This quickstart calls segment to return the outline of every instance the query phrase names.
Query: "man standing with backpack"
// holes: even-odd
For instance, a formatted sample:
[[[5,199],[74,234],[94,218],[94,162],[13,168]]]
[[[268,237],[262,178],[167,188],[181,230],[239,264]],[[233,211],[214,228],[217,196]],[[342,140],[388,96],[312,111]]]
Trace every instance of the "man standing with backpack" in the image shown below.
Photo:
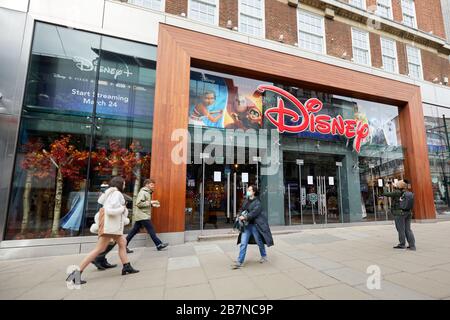
[[[398,232],[399,240],[399,244],[393,248],[395,249],[407,249],[415,251],[416,250],[415,241],[414,235],[411,229],[412,214],[412,210],[414,201],[414,194],[408,190],[408,184],[402,180],[397,182],[394,186],[394,192],[384,192],[382,196],[387,196],[392,198],[392,213],[394,217],[395,221],[396,228]],[[406,248],[406,239],[409,245]]]

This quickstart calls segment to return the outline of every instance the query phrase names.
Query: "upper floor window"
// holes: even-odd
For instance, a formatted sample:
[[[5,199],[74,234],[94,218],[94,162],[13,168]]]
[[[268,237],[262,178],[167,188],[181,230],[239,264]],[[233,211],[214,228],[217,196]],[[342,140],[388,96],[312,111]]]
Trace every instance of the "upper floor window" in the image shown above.
[[[396,44],[395,40],[390,39],[382,37],[381,38],[381,45],[382,57],[383,69],[386,71],[396,73],[398,69],[397,58],[397,53]]]
[[[402,11],[403,17],[403,24],[404,24],[413,28],[417,28],[415,5],[414,0],[401,0]]]
[[[366,0],[350,0],[349,3],[350,4],[354,6],[362,9],[366,9]]]
[[[322,16],[318,15],[302,10],[298,10],[298,29],[299,47],[308,50],[320,53],[324,53],[324,19]]]
[[[392,11],[392,0],[377,0],[377,14],[383,17],[390,19],[392,19],[393,16]]]
[[[255,36],[264,37],[264,0],[239,0],[239,31],[246,34]]]
[[[422,66],[420,49],[415,47],[407,46],[407,56],[408,64],[409,76],[413,78],[419,79],[423,79],[422,72]]]
[[[165,0],[128,0],[128,3],[140,6],[151,9],[160,11],[164,11],[165,4]]]
[[[189,6],[188,11],[188,17],[195,20],[202,22],[211,24],[218,25],[218,12],[219,0],[189,0],[188,5]]]
[[[352,28],[352,45],[353,57],[353,61],[361,64],[370,65],[370,50],[369,37],[369,33],[358,29]]]

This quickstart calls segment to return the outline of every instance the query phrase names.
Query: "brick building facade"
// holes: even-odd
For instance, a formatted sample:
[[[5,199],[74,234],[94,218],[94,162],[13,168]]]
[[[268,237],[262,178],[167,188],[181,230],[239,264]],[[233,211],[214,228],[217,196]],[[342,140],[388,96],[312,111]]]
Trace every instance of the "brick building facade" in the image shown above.
[[[441,40],[446,39],[443,13],[440,0],[417,0],[413,1],[415,8],[415,19],[417,23],[417,28],[406,27],[403,23],[402,0],[391,0],[392,21],[397,25],[393,27],[385,27],[382,22],[370,25],[371,19],[366,20],[358,14],[372,13],[376,14],[377,0],[365,0],[365,8],[356,8],[350,0],[328,1],[314,0],[296,1],[288,0],[265,0],[264,29],[264,37],[270,40],[282,42],[288,45],[297,46],[299,42],[298,29],[299,28],[297,10],[311,11],[316,14],[325,16],[325,34],[326,54],[347,60],[351,60],[353,56],[352,49],[352,35],[351,28],[355,26],[370,33],[370,46],[371,66],[377,68],[383,68],[380,36],[394,39],[397,44],[397,61],[399,74],[409,75],[406,46],[416,46],[420,49],[422,58],[423,79],[438,84],[450,85],[446,81],[450,76],[450,63],[449,59],[450,47],[439,47],[428,40],[420,39],[425,36]],[[240,31],[239,20],[239,0],[228,0],[226,1],[218,1],[219,11],[219,26]],[[185,14],[189,19],[188,6],[188,0],[165,0],[165,11],[172,14],[178,15]],[[332,13],[325,13],[327,7]],[[408,29],[400,31],[396,28],[404,28]]]

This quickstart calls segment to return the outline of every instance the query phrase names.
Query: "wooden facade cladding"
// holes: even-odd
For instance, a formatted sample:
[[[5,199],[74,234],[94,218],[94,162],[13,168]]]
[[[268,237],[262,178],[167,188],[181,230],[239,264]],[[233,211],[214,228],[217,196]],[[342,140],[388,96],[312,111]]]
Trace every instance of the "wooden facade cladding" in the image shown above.
[[[237,73],[263,80],[281,81],[294,85],[384,103],[400,106],[401,139],[405,150],[405,177],[411,181],[415,195],[415,219],[429,219],[435,217],[435,212],[422,106],[420,88],[417,86],[348,69],[274,51],[160,23],[158,50],[154,115],[151,173],[157,184],[155,199],[160,200],[161,207],[154,210],[153,218],[158,232],[184,232],[185,218],[186,164],[174,164],[171,160],[172,149],[178,141],[171,141],[172,132],[177,129],[188,129],[189,90],[190,70],[191,64],[198,67],[214,68],[219,71]]]

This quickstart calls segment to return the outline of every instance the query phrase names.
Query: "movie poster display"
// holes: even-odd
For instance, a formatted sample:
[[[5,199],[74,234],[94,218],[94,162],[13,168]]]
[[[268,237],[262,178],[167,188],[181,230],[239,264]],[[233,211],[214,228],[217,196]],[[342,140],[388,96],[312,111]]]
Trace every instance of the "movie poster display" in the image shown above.
[[[41,54],[32,56],[32,61],[30,73],[31,77],[36,77],[35,81],[30,81],[27,90],[26,104],[33,107],[44,108],[48,111],[60,113],[68,113],[78,115],[90,115],[93,111],[95,102],[96,113],[111,118],[152,118],[153,109],[149,107],[149,101],[153,101],[154,95],[154,80],[143,77],[155,68],[155,61],[140,59],[138,64],[134,57],[102,50],[92,49],[98,57],[91,60],[85,57],[77,56],[70,59]],[[95,85],[97,74],[99,78],[98,87]]]
[[[396,107],[389,108],[377,103],[329,94],[319,93],[280,84],[272,84],[250,79],[246,79],[198,69],[192,69],[190,82],[189,124],[195,126],[224,129],[277,129],[285,136],[347,144],[353,142],[355,150],[359,152],[362,147],[397,147],[401,145],[398,121],[398,111]],[[303,113],[302,108],[307,108],[309,104],[314,102],[319,106],[309,115]],[[339,126],[344,125],[346,130],[333,130],[336,120]],[[346,125],[354,125],[354,129],[349,129]],[[312,122],[307,127],[303,128],[306,122]],[[380,113],[379,109],[383,108],[384,112]],[[324,130],[328,126],[331,130]],[[283,104],[280,106],[280,98]]]
[[[226,129],[260,129],[262,126],[263,111],[262,104],[262,95],[256,90],[259,82],[255,82],[254,84],[250,81],[244,85],[238,85],[232,78],[226,78],[203,72],[195,71],[191,71],[190,92],[189,125]]]

